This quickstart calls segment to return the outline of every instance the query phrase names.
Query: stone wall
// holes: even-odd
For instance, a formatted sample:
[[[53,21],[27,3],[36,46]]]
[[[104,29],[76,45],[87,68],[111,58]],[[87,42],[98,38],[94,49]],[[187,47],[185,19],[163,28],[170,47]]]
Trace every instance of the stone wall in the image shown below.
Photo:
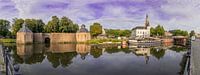
[[[43,35],[43,33],[33,33],[33,42],[38,43],[44,43],[44,39],[45,39]]]
[[[58,43],[71,42],[76,42],[76,34],[74,33],[51,33],[50,36],[50,42],[53,43]]]
[[[50,39],[50,43],[60,43],[75,42],[86,42],[86,41],[91,39],[90,33],[28,33],[20,32],[18,33],[17,34],[17,43],[25,43],[23,44],[28,43],[34,43],[32,42],[37,43],[44,43],[46,38],[49,38]]]

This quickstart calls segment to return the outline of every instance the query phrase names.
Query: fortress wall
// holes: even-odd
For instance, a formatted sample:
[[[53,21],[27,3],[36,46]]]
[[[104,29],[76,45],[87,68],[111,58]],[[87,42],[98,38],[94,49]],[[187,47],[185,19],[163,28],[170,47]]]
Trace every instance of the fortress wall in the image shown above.
[[[49,42],[54,43],[58,43],[71,42],[76,42],[76,33],[51,33],[50,38],[51,41]]]
[[[43,33],[33,33],[33,42],[40,43],[44,43],[44,38]]]

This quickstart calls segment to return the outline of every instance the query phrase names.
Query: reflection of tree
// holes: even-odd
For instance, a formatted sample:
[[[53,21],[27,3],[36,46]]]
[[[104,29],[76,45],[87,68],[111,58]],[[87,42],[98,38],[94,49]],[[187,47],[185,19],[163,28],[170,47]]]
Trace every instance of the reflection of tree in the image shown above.
[[[43,53],[39,53],[37,54],[33,54],[32,56],[25,60],[25,63],[28,64],[34,64],[39,62],[40,64],[42,62],[45,57]]]
[[[102,54],[102,49],[101,48],[97,48],[97,46],[92,46],[90,53],[94,58],[97,58],[101,56]]]
[[[56,68],[60,65],[59,61],[59,57],[60,53],[47,53],[47,59],[50,61],[48,62],[52,62],[51,63],[54,68]]]
[[[105,50],[107,51],[106,52],[110,54],[115,53],[122,52],[126,53],[130,53],[132,51],[127,48],[117,49],[119,48],[109,48]]]
[[[177,52],[187,51],[186,50],[188,49],[186,47],[178,46],[174,46],[169,49]]]
[[[151,54],[152,55],[156,57],[158,59],[162,58],[165,54],[165,50],[163,49],[158,50],[155,48],[151,48],[150,52]]]
[[[61,54],[60,60],[61,64],[63,67],[67,67],[68,65],[72,63],[72,61],[71,60],[78,54],[75,52],[69,52]]]
[[[49,61],[50,63],[51,61],[51,65],[52,64],[54,68],[56,68],[60,65],[64,66],[62,67],[67,67],[68,65],[72,63],[72,61],[71,61],[73,58],[74,57],[78,54],[75,52],[67,52],[65,53],[47,53],[47,58]]]

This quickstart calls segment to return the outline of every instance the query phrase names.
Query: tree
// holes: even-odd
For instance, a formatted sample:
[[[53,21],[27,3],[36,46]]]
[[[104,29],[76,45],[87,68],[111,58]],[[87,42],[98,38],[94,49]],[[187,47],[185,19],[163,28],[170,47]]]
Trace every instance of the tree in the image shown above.
[[[190,33],[190,37],[195,36],[195,31],[193,29]]]
[[[15,18],[14,20],[13,18],[12,31],[12,35],[16,35],[16,34],[22,26],[22,25],[24,22],[24,20],[22,19]]]
[[[6,20],[0,19],[0,36],[4,36],[4,37],[8,35],[10,32],[9,30],[10,26],[10,22]]]
[[[79,28],[78,24],[74,24],[73,21],[66,17],[65,16],[60,19],[56,16],[53,16],[51,21],[49,21],[47,25],[45,27],[45,32],[49,33],[52,32],[62,32],[73,33],[77,32],[77,31]]]
[[[44,25],[45,25],[43,21],[39,19],[40,20],[34,19],[25,19],[26,24],[29,29],[34,33],[39,33],[44,31]]]
[[[155,28],[156,34],[156,35],[163,36],[165,32],[164,28],[162,28],[164,27],[159,25]]]
[[[150,34],[151,36],[155,36],[156,35],[156,31],[152,26],[150,29]]]
[[[64,32],[73,33],[77,32],[78,28],[79,30],[78,24],[75,24],[72,22],[73,21],[68,18],[64,16],[64,17],[61,18],[60,23],[59,32]]]
[[[106,29],[105,31],[108,36],[112,36],[116,37],[121,36],[129,37],[131,34],[131,30],[127,30],[113,29]]]
[[[153,36],[164,36],[165,34],[165,30],[163,26],[159,25],[154,28],[152,27],[150,30],[150,35]]]
[[[188,36],[188,32],[183,30],[177,29],[179,30],[173,30],[169,31],[174,35],[172,36]]]
[[[56,16],[52,16],[52,20],[48,22],[48,23],[45,27],[45,32],[50,32],[48,33],[53,32],[59,32],[59,18]]]
[[[91,35],[95,37],[102,33],[102,26],[98,23],[92,23],[94,24],[90,26],[90,31]]]

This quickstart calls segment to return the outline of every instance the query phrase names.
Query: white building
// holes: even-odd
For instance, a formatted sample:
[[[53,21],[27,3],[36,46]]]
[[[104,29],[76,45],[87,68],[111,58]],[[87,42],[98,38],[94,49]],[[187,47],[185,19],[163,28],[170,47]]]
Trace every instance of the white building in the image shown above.
[[[143,26],[138,26],[132,29],[131,38],[136,39],[142,39],[150,37],[150,26],[148,18],[148,15],[146,15],[145,25]]]

